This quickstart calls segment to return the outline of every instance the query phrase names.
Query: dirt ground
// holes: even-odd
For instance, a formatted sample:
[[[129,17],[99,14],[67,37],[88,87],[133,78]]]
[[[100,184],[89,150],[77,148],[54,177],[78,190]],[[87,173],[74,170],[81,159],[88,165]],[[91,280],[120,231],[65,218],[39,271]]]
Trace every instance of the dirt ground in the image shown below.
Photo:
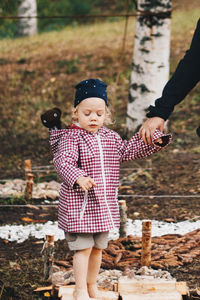
[[[181,152],[174,153],[169,147],[166,151],[155,155],[149,161],[133,162],[126,165],[122,165],[121,175],[121,179],[124,178],[120,188],[120,195],[128,195],[132,197],[127,197],[128,217],[134,219],[135,217],[134,212],[139,212],[138,219],[153,219],[177,222],[200,216],[200,203],[199,198],[185,198],[180,195],[188,194],[196,196],[199,192],[199,171],[198,154],[193,153]],[[10,242],[0,239],[0,290],[2,290],[2,299],[46,299],[44,296],[34,293],[34,289],[40,286],[46,286],[50,284],[43,279],[43,258],[40,252],[43,245],[43,240],[37,240],[34,238],[30,238],[22,243]],[[28,207],[1,207],[0,225],[11,224],[28,224],[21,220],[26,217],[43,222],[50,220],[54,221],[57,220],[57,209],[49,207],[41,207],[39,208],[26,206]],[[167,270],[179,281],[186,281],[190,289],[193,290],[200,286],[199,281],[199,272],[200,256],[190,263],[177,267],[169,267]],[[55,259],[64,260],[68,255],[65,241],[56,241]],[[181,196],[178,198],[171,197],[161,198],[152,197],[148,198],[138,198],[133,195],[168,195],[172,194]],[[200,299],[197,294],[193,294],[189,299]],[[139,166],[144,168],[138,172],[134,170]],[[31,204],[35,205],[41,202],[32,200]],[[174,168],[174,163],[179,161],[178,167]],[[178,183],[183,188],[177,189]],[[132,182],[127,183],[131,176]],[[194,170],[192,176],[190,170]],[[187,179],[190,175],[190,180]]]

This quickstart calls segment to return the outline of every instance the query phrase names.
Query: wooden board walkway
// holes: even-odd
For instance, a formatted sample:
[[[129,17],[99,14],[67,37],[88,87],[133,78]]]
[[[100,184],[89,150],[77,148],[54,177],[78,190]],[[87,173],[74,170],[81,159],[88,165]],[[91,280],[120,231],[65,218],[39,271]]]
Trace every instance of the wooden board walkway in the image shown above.
[[[182,300],[182,295],[179,288],[179,292],[176,285],[176,280],[157,279],[150,276],[143,276],[140,278],[134,278],[130,279],[126,277],[123,277],[119,278],[118,283],[118,292],[120,296],[121,296],[123,300],[153,300],[151,299],[158,300]]]
[[[168,281],[170,280],[157,279],[153,278],[151,279],[147,278],[139,279],[129,279],[123,276],[119,280],[118,285],[117,292],[100,290],[102,296],[102,300],[118,300],[120,295],[122,300],[153,300],[151,299],[158,300],[182,300],[182,295],[187,295],[189,292],[186,282],[177,282],[174,280]],[[68,286],[61,286],[59,289],[58,296],[63,300],[73,300],[73,291],[75,287],[73,284]]]
[[[58,296],[61,297],[61,300],[73,300],[73,295],[74,287],[76,286],[72,285],[70,286],[63,286],[59,288],[59,291]],[[102,298],[102,300],[118,300],[119,296],[118,292],[108,291],[99,290],[101,294]],[[93,299],[95,298],[90,298]]]

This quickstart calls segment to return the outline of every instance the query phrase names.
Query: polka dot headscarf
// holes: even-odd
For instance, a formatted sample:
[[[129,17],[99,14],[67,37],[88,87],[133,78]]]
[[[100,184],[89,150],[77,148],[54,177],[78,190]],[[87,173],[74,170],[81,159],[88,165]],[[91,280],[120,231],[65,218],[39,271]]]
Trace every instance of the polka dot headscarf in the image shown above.
[[[100,98],[104,100],[107,106],[108,106],[107,97],[107,93],[106,89],[107,85],[102,81],[101,81],[98,79],[88,79],[83,81],[82,81],[75,86],[76,90],[74,103],[74,107],[75,107],[82,101],[87,98],[94,97]]]

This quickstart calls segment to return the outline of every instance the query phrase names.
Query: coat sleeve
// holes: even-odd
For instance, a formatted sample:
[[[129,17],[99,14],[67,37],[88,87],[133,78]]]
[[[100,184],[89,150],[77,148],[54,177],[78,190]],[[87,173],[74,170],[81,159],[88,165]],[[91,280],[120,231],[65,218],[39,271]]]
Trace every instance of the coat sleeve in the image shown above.
[[[57,151],[53,159],[54,165],[59,175],[63,181],[64,182],[68,185],[73,188],[74,184],[75,184],[77,179],[82,176],[87,176],[87,175],[83,170],[78,167],[79,154],[78,147],[78,142],[75,138],[71,137],[65,138],[67,137],[61,137],[61,138],[58,145]]]
[[[164,120],[168,119],[169,115],[173,112],[174,106],[181,102],[190,91],[197,83],[200,79],[200,19],[199,19],[189,50],[187,50],[185,55],[178,65],[173,75],[164,87],[163,92],[161,97],[155,101],[155,106],[149,106],[149,112],[147,113],[147,117],[153,117],[157,116],[163,118]]]
[[[155,130],[153,137],[153,145],[148,144],[146,145],[143,141],[143,140],[139,138],[139,134],[138,133],[133,136],[129,141],[124,140],[123,141],[119,135],[116,139],[116,141],[118,149],[120,156],[120,162],[128,161],[129,160],[140,159],[145,158],[156,152],[160,151],[162,149],[170,143],[172,138],[171,134],[166,135],[159,131],[160,130]],[[162,144],[160,145],[159,145],[154,141],[159,138],[163,139],[162,140]]]

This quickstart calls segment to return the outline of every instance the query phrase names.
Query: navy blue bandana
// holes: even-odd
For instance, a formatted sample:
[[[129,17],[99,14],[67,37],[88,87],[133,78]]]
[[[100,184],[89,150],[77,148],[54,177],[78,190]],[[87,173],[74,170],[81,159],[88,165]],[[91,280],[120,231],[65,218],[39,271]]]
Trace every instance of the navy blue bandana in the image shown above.
[[[95,97],[100,98],[104,100],[107,106],[108,106],[107,97],[107,93],[106,89],[107,85],[102,81],[101,81],[98,79],[89,79],[82,81],[75,86],[76,90],[76,92],[74,102],[74,107],[75,107],[82,101],[87,98]]]

